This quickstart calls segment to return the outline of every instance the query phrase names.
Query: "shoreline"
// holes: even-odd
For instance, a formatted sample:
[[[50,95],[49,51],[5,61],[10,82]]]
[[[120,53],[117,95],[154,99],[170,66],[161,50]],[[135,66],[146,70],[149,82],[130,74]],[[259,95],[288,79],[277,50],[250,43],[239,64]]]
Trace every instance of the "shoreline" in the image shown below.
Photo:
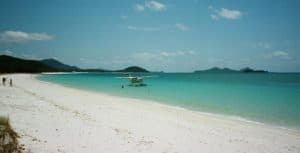
[[[241,151],[248,152],[300,152],[300,132],[296,131],[234,119],[221,115],[189,110],[184,108],[163,104],[153,101],[113,96],[112,95],[63,86],[64,85],[38,80],[35,75],[27,74],[14,74],[9,76],[14,79],[15,86],[12,88],[0,86],[0,107],[0,112],[9,114],[12,120],[12,125],[21,135],[21,143],[25,143],[25,148],[38,152],[149,152],[237,152]],[[37,139],[33,142],[33,137]],[[100,141],[103,145],[99,145]]]
[[[46,83],[53,84],[66,88],[72,88],[72,89],[81,91],[90,92],[95,94],[99,94],[105,96],[115,97],[120,98],[125,98],[129,100],[131,99],[134,100],[144,103],[146,105],[150,103],[153,104],[164,107],[168,107],[170,109],[180,109],[194,113],[198,113],[200,115],[209,116],[227,120],[249,123],[254,124],[271,127],[272,128],[276,128],[285,130],[289,130],[295,132],[299,132],[300,134],[300,126],[299,128],[295,127],[295,128],[288,126],[282,126],[265,122],[261,121],[253,120],[248,118],[235,115],[226,114],[218,113],[207,112],[199,110],[195,110],[188,108],[183,107],[181,106],[173,105],[158,101],[147,99],[138,98],[127,96],[120,95],[108,93],[100,92],[102,91],[97,91],[86,89],[87,90],[77,87],[75,87],[61,84],[49,81],[44,81],[37,78],[42,74],[35,74],[33,78],[42,83]],[[65,73],[41,73],[44,74],[73,74],[73,72],[67,72]]]

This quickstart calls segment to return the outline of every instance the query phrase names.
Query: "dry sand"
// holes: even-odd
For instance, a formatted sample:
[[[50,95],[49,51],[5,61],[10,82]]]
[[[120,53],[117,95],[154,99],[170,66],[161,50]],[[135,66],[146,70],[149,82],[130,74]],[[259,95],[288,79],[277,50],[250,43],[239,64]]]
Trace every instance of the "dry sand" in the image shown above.
[[[42,82],[34,78],[35,75],[25,74],[16,74],[14,75],[9,75],[14,81],[14,87],[4,87],[0,84],[0,115],[9,116],[12,125],[17,133],[21,136],[20,143],[25,145],[26,152],[41,153],[54,153],[58,152],[73,153],[109,153],[120,153],[124,152],[133,153],[143,152],[156,153],[250,153],[300,153],[300,132],[259,124],[237,120],[225,117],[206,114],[164,105],[149,101],[127,98],[118,97],[74,89],[50,83]]]

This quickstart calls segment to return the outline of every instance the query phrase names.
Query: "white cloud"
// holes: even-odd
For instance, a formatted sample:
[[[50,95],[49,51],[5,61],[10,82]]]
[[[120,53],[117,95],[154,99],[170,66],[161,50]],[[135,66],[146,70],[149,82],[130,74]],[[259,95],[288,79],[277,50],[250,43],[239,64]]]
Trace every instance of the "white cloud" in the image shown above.
[[[210,6],[207,8],[215,13],[213,13],[210,15],[211,19],[215,20],[219,20],[217,19],[222,18],[232,20],[240,19],[242,17],[243,13],[241,11],[237,10],[233,10],[225,8],[221,8],[221,10],[215,9],[214,7]]]
[[[141,27],[131,26],[127,26],[127,29],[135,31],[148,31],[146,32],[151,31],[157,31],[161,29],[154,27]]]
[[[270,49],[271,48],[271,44],[266,42],[259,42],[257,45],[257,47],[265,49]]]
[[[187,26],[183,24],[178,23],[174,25],[176,26],[176,28],[182,31],[188,31],[189,30],[189,26],[188,28]]]
[[[132,31],[140,31],[149,32],[160,31],[172,29],[174,30],[185,31],[189,31],[190,29],[191,28],[186,25],[181,23],[177,23],[173,25],[168,25],[162,26],[164,25],[152,26],[142,26],[128,25],[122,28],[125,28]]]
[[[192,50],[188,50],[190,51],[182,51],[170,52],[166,52],[164,51],[159,53],[159,55],[163,56],[164,57],[175,57],[182,56],[193,55],[197,54]]]
[[[147,52],[144,52],[140,53],[136,53],[132,55],[131,54],[131,58],[132,58],[136,60],[146,61],[150,61],[153,60],[158,59],[160,58],[158,54]]]
[[[156,1],[148,1],[146,2],[145,3],[145,7],[146,7],[152,10],[157,11],[161,11],[166,9],[166,5],[158,2]]]
[[[13,55],[14,54],[13,51],[7,50],[3,51],[0,52],[0,53],[4,55]]]
[[[144,6],[140,4],[136,4],[135,6],[134,4],[134,9],[137,11],[144,11],[145,9],[145,7]]]
[[[150,62],[164,62],[168,61],[169,62],[175,59],[176,58],[187,57],[191,57],[197,54],[192,50],[188,50],[186,51],[172,51],[174,52],[169,51],[151,52],[137,52],[130,55],[126,57],[126,56],[119,57],[115,57],[112,61],[121,61],[124,65],[124,61],[130,62],[126,64],[132,64],[132,62],[137,62],[143,64]]]
[[[221,11],[218,12],[218,14],[219,16],[224,18],[233,20],[235,19],[239,19],[242,15],[242,13],[240,11],[236,10],[232,10],[224,8],[222,8]]]
[[[53,38],[53,36],[51,36],[46,33],[30,33],[19,31],[5,31],[0,33],[0,42],[15,43],[25,42],[32,41],[39,41],[52,40]]]
[[[289,54],[287,52],[281,51],[276,51],[271,54],[274,56],[288,56]]]
[[[184,57],[192,57],[197,54],[192,50],[187,50],[189,51],[177,51],[171,52],[169,51],[151,52],[142,52],[134,53],[127,58],[132,59],[128,61],[133,61],[137,62],[141,64],[145,64],[158,63],[162,63],[166,64],[167,63],[171,63],[176,61],[175,59],[181,58]],[[150,61],[151,63],[149,63]]]
[[[270,54],[272,55],[270,56],[279,58],[284,59],[291,59],[291,58],[288,52],[282,51],[275,51]]]
[[[271,52],[263,55],[264,58],[269,59],[280,59],[289,60],[293,58],[289,55],[289,54],[288,52],[279,50],[277,51]]]
[[[218,16],[214,14],[209,15],[211,16],[211,19],[216,20],[218,20]]]
[[[157,11],[162,11],[167,9],[165,8],[167,8],[165,4],[155,1],[147,1],[143,4],[135,4],[134,6],[134,10],[135,10],[140,12],[145,10],[146,8],[150,10]]]

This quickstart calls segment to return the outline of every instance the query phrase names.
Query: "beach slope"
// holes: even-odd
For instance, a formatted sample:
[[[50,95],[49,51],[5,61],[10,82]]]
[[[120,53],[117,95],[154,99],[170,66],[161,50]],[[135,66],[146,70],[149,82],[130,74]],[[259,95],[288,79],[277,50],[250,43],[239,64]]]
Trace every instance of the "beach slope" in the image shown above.
[[[120,152],[136,153],[140,152],[157,153],[240,153],[252,153],[256,152],[265,153],[300,153],[300,133],[296,130],[291,130],[260,124],[238,120],[220,116],[207,114],[164,105],[149,101],[127,98],[118,97],[70,88],[50,83],[43,82],[35,79],[35,75],[25,74],[5,75],[14,80],[14,85],[11,87],[0,85],[0,115],[5,116],[9,116],[11,125],[20,136],[19,140],[20,144],[24,144],[25,151],[36,153],[40,152],[47,153],[58,152],[71,153],[79,153],[86,152],[90,153],[107,152],[115,153]]]

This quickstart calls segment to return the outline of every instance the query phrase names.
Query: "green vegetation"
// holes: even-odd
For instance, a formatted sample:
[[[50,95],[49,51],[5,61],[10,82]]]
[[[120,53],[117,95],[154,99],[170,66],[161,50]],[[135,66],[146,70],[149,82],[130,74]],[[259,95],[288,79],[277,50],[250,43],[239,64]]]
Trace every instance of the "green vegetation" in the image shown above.
[[[44,64],[39,61],[33,60],[26,60],[13,57],[5,55],[0,55],[0,73],[31,73],[50,72],[55,72],[59,70],[54,68],[48,66]]]
[[[72,71],[81,72],[150,72],[140,67],[136,66],[129,67],[121,70],[115,70],[95,69],[81,69],[77,67],[73,66],[70,66],[59,61],[54,59],[34,60],[27,60],[5,55],[0,55],[0,73],[31,73],[52,72],[74,72]]]
[[[20,146],[17,139],[19,137],[17,133],[13,130],[9,122],[9,119],[5,117],[0,117],[0,152],[3,153],[22,153],[23,148],[21,147]]]
[[[119,70],[119,72],[149,72],[149,71],[143,68],[136,66],[132,66],[127,68],[126,68],[122,70]]]
[[[199,70],[194,72],[198,73],[201,72],[216,73],[234,73],[239,72],[239,71],[227,68],[224,68],[215,67],[205,70]]]
[[[255,70],[248,67],[242,69],[239,71],[246,73],[265,73],[268,71],[262,70]]]
[[[52,67],[52,68],[61,70],[66,71],[77,71],[81,70],[79,68],[74,66],[70,66],[60,62],[60,61],[53,59],[43,59],[45,60],[41,60],[41,62],[50,67]]]
[[[204,73],[202,72],[209,73],[265,73],[268,71],[260,70],[255,70],[248,67],[244,68],[240,70],[235,70],[227,68],[224,68],[215,67],[205,70],[199,70],[194,72],[197,73]]]

